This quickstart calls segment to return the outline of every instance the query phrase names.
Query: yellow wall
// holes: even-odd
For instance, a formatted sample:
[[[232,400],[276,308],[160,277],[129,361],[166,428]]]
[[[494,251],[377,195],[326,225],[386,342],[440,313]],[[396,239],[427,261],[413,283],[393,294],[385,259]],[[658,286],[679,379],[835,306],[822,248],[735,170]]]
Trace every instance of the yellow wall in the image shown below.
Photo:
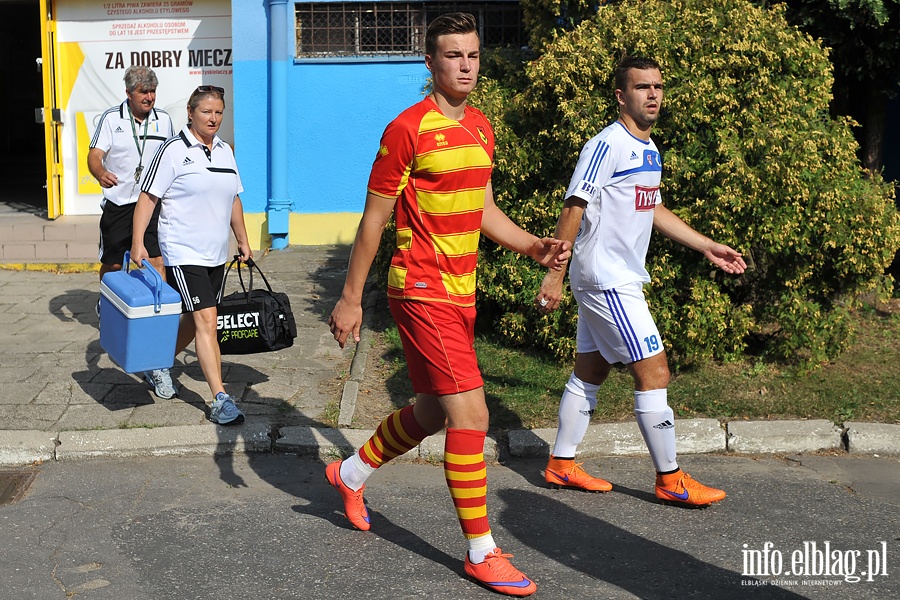
[[[318,245],[349,244],[353,242],[362,213],[344,213],[310,214],[292,213],[289,217],[289,245]],[[270,248],[271,240],[267,230],[266,213],[245,213],[245,221],[251,248],[255,250]]]

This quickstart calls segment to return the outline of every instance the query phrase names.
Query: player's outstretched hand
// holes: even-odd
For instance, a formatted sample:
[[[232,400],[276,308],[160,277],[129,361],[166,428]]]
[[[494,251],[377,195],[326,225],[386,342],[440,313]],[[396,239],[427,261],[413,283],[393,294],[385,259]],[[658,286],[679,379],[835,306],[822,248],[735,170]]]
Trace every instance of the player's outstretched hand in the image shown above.
[[[529,255],[541,265],[559,271],[565,268],[571,255],[571,243],[567,241],[561,240],[554,238],[540,238],[534,242]]]
[[[331,332],[341,348],[344,348],[348,337],[352,335],[354,342],[358,343],[360,340],[360,331],[363,313],[361,305],[357,304],[347,303],[341,298],[337,303],[328,320]]]
[[[704,249],[703,253],[712,263],[727,273],[732,274],[740,274],[744,272],[746,268],[746,264],[742,257],[742,254],[725,245],[717,243],[713,243],[709,248]]]

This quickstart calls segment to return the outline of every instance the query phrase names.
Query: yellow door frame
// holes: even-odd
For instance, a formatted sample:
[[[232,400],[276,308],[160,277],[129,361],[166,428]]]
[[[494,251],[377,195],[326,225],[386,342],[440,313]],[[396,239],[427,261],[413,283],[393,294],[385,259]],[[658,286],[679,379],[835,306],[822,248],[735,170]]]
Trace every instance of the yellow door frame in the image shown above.
[[[62,133],[61,110],[57,105],[57,91],[58,87],[55,9],[54,0],[40,0],[41,22],[41,46],[43,89],[43,118],[45,145],[46,179],[48,217],[54,219],[62,214],[62,200],[61,196],[63,172],[60,142]]]

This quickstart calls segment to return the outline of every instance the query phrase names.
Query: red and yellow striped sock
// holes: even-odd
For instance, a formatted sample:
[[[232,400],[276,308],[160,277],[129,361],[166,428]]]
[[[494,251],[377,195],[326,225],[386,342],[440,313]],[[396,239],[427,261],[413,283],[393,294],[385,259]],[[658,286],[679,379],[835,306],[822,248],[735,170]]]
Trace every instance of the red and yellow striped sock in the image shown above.
[[[447,428],[444,461],[445,478],[465,537],[469,540],[492,534],[487,517],[486,496],[486,466],[483,453],[485,432],[473,430]]]
[[[384,419],[370,439],[359,449],[359,456],[363,462],[374,469],[418,446],[429,434],[418,424],[413,413],[413,406],[407,406],[396,411]]]

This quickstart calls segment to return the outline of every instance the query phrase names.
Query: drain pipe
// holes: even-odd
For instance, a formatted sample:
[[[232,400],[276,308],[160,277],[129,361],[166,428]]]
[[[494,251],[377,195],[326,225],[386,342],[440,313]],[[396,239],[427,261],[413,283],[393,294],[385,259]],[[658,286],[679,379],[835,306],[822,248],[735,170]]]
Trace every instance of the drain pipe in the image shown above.
[[[271,186],[267,206],[268,233],[271,237],[271,248],[276,251],[288,247],[289,220],[292,204],[288,191],[287,118],[287,73],[289,57],[286,25],[288,21],[287,0],[269,0],[269,49],[270,53],[269,68],[269,171]]]

